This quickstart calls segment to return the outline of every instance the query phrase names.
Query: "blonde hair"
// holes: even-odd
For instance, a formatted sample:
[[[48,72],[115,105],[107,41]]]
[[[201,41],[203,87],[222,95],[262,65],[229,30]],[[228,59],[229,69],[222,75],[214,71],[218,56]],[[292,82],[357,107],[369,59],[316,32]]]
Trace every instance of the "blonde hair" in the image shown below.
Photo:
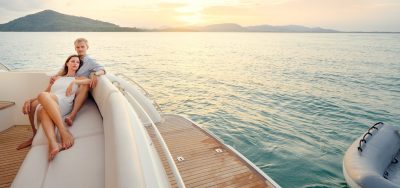
[[[74,43],[74,45],[79,44],[77,43],[84,42],[85,43],[87,47],[89,47],[88,42],[88,40],[84,38],[77,38]]]

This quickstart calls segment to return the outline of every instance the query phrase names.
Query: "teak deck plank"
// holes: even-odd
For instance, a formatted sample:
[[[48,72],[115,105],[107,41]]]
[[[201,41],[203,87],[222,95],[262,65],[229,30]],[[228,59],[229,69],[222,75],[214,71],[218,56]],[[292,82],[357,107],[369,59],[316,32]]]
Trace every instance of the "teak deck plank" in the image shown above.
[[[31,127],[26,125],[17,125],[11,127],[4,131],[0,132],[0,188],[10,187],[12,182],[17,174],[18,170],[30,148],[26,148],[21,150],[16,149],[19,144],[23,141],[29,139],[32,135]]]
[[[160,132],[168,147],[181,175],[186,187],[273,187],[271,183],[231,150],[217,140],[206,132],[181,116],[173,115],[163,115],[163,120],[156,125]],[[177,187],[174,177],[152,127],[148,125],[146,128],[159,154],[169,179],[171,187]],[[185,159],[182,162],[177,160],[177,156],[181,156]],[[215,149],[221,149],[223,153],[218,153]]]

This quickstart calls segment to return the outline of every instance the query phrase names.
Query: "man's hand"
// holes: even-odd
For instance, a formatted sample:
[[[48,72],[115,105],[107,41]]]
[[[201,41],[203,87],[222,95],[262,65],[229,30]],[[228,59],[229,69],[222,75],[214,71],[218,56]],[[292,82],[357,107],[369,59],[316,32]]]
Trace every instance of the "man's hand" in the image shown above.
[[[89,85],[90,88],[95,88],[97,85],[97,77],[98,76],[94,75],[91,77],[91,81]]]
[[[23,114],[28,114],[30,112],[31,106],[31,100],[29,100],[25,101],[25,102],[22,109]]]

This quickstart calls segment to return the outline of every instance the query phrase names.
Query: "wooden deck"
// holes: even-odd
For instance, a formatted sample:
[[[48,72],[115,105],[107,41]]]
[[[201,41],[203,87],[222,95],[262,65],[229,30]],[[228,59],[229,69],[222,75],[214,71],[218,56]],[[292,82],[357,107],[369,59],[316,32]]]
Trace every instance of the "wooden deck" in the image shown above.
[[[10,186],[18,171],[18,170],[30,148],[26,148],[21,150],[16,150],[17,146],[24,141],[31,138],[32,134],[31,127],[26,125],[16,125],[18,126],[13,126],[4,131],[0,133],[0,188],[5,188]]]
[[[162,122],[156,124],[166,143],[176,163],[186,187],[274,187],[271,183],[232,151],[206,132],[181,116],[173,115],[164,115]],[[171,187],[176,187],[176,183],[174,177],[163,153],[160,145],[151,126],[147,126],[147,130],[155,145],[168,175],[170,181]],[[176,157],[183,157],[184,161],[178,161]]]

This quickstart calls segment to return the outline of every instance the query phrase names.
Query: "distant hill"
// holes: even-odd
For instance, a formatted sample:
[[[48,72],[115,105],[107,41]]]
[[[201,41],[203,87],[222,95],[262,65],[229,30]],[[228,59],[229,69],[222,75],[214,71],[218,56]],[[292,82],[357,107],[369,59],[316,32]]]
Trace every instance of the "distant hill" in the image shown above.
[[[334,30],[330,29],[326,29],[317,27],[313,28],[303,26],[295,25],[276,26],[268,25],[261,25],[244,27],[240,25],[233,23],[226,23],[222,24],[217,24],[209,25],[201,27],[188,27],[172,28],[162,29],[165,31],[188,31],[211,32],[309,32],[328,33],[341,32]]]
[[[242,32],[247,31],[247,29],[237,24],[231,23],[226,23],[222,24],[217,24],[209,25],[202,27],[199,28],[200,31],[215,32]]]
[[[250,26],[245,28],[249,30],[249,31],[256,32],[314,32],[325,33],[340,32],[335,30],[330,29],[326,29],[318,27],[314,27],[312,28],[303,26],[295,25],[276,26],[268,25],[259,25],[257,26]]]
[[[140,29],[134,28],[126,28],[110,23],[91,19],[83,17],[73,16],[59,13],[55,11],[51,10],[46,10],[16,19],[4,24],[0,24],[0,31],[84,31],[88,32],[93,31],[141,31]]]
[[[166,31],[173,32],[177,31],[192,32],[325,32],[323,33],[332,32],[340,32],[335,30],[319,28],[320,27],[311,28],[303,26],[293,25],[280,26],[264,25],[250,26],[246,27],[233,23],[216,24],[204,26],[178,27],[173,28],[153,29],[152,30],[126,27],[121,27],[115,24],[97,20],[81,17],[63,14],[52,10],[45,10],[40,12],[21,17],[4,24],[0,24],[0,31],[34,31],[41,32],[39,31],[56,32],[60,31],[75,32],[123,32],[150,31],[161,32]]]

